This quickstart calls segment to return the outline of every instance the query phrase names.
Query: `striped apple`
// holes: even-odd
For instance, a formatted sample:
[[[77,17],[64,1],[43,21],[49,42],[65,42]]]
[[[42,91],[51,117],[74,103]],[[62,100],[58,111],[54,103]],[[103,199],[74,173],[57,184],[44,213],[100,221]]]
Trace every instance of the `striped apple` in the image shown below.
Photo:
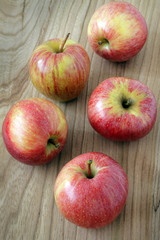
[[[31,165],[39,165],[44,164],[50,161],[57,156],[57,155],[63,148],[66,141],[68,128],[67,123],[65,116],[60,108],[50,101],[40,98],[28,98],[20,101],[13,105],[6,116],[3,123],[2,130],[4,142],[9,153],[16,159],[23,163]]]
[[[121,77],[112,77],[101,82],[95,89],[91,95],[88,104],[88,117],[91,124],[94,129],[103,136],[109,139],[119,141],[128,141],[137,140],[145,136],[150,132],[154,125],[156,119],[157,111],[157,105],[156,100],[153,94],[149,88],[145,85],[137,80]]]
[[[52,39],[45,42],[36,48],[33,53],[30,60],[30,77],[33,84],[37,89],[39,91],[46,96],[52,99],[60,101],[68,101],[73,99],[79,96],[86,84],[89,76],[90,68],[90,61],[87,53],[81,45],[74,41],[68,39],[69,33],[65,39]]]
[[[128,181],[127,176],[122,167],[114,160],[108,156],[102,153],[94,152],[85,153],[76,157],[69,162],[63,167],[58,176],[56,180],[54,190],[55,200],[58,207],[63,216],[68,220],[73,223],[79,226],[87,228],[98,228],[103,227],[108,224],[112,222],[121,212],[126,202],[127,197],[128,193]]]
[[[141,50],[145,43],[147,38],[147,26],[146,22],[144,18],[138,10],[138,9],[129,3],[120,1],[111,1],[106,4],[101,6],[100,8],[96,10],[91,19],[88,26],[88,37],[90,44],[92,48],[96,53],[102,57],[115,62],[122,62],[128,60],[134,56]]]

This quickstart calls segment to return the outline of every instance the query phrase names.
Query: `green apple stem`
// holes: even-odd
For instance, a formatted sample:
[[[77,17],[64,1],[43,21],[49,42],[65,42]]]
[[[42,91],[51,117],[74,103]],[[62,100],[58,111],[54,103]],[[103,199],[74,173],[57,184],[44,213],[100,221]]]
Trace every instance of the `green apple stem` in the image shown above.
[[[87,161],[88,167],[88,176],[86,177],[91,178],[92,178],[91,169],[91,165],[93,161],[90,159]]]
[[[70,34],[69,32],[62,43],[61,48],[60,46],[60,51],[58,52],[63,52],[63,49],[66,42]]]

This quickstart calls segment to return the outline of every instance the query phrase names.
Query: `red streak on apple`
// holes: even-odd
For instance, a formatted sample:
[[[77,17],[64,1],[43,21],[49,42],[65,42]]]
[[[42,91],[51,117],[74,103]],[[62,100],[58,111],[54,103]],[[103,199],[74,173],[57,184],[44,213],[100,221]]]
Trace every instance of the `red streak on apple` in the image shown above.
[[[54,191],[55,195],[55,199],[58,207],[63,216],[73,223],[79,226],[87,228],[97,228],[102,227],[108,224],[114,220],[120,213],[125,205],[128,192],[128,180],[126,175],[124,171],[120,165],[115,161],[111,158],[104,154],[100,153],[87,153],[79,156],[75,158],[69,162],[63,167],[58,176],[56,180]],[[88,159],[92,159],[91,169],[93,178],[88,178],[87,174],[88,172]]]

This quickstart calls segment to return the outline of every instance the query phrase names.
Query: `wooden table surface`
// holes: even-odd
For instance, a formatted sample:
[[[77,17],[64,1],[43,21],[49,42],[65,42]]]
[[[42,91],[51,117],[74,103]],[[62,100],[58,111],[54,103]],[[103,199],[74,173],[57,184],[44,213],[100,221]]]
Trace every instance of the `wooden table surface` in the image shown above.
[[[142,50],[136,57],[125,63],[112,63],[96,55],[92,50],[87,39],[87,26],[92,15],[97,8],[108,1],[98,0],[46,0],[42,1],[36,0],[0,0],[0,120],[1,126],[8,111],[13,104],[21,99],[32,97],[43,97],[33,86],[29,78],[28,66],[30,57],[34,48],[46,40],[57,37],[64,38],[67,33],[71,32],[70,38],[81,43],[88,53],[91,61],[91,69],[88,83],[83,92],[76,100],[68,103],[56,103],[64,111],[69,125],[69,133],[67,142],[61,153],[49,164],[42,166],[34,167],[21,164],[10,156],[6,149],[0,133],[0,240],[15,240],[22,239],[26,240],[39,239],[46,240],[50,239],[57,240],[116,240],[156,240],[160,239],[160,121],[160,23],[160,13],[159,0],[128,0],[138,8],[146,20],[148,27],[148,39]],[[129,180],[129,193],[126,205],[119,217],[111,224],[101,229],[85,229],[78,227],[64,219],[55,205],[53,190],[56,177],[62,166],[77,155],[92,151],[97,151],[107,154],[119,162],[126,172]],[[145,84],[154,92],[158,105],[158,113],[156,122],[151,132],[143,139],[133,142],[112,142],[102,137],[93,130],[88,121],[86,108],[89,97],[96,86],[105,79],[114,76],[124,76],[139,80]]]

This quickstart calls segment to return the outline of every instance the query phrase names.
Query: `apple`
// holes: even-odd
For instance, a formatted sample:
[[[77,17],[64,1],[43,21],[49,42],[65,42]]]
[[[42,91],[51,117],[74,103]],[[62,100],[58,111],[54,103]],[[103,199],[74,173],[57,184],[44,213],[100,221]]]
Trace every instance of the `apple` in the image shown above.
[[[3,122],[2,131],[4,142],[8,151],[14,158],[23,163],[31,165],[39,165],[47,163],[53,159],[62,149],[66,141],[68,128],[67,122],[65,116],[60,108],[55,104],[48,100],[41,98],[29,98],[20,101],[13,105],[7,114]]]
[[[127,176],[122,167],[114,160],[108,156],[102,153],[94,152],[85,153],[76,157],[67,163],[62,169],[57,177],[55,184],[54,190],[55,200],[58,208],[64,217],[73,223],[79,226],[87,228],[98,228],[103,227],[108,224],[112,222],[120,213],[125,205],[128,193],[128,181]]]
[[[49,98],[55,100],[64,102],[69,101],[79,96],[86,84],[89,76],[90,68],[90,62],[89,57],[87,53],[83,47],[78,43],[74,41],[68,39],[69,33],[65,39],[52,39],[47,41],[43,43],[35,49],[31,57],[29,69],[30,73],[30,77],[33,84],[40,92]]]
[[[95,89],[91,95],[88,102],[88,118],[93,128],[99,133],[103,136],[111,140],[120,141],[130,141],[139,139],[143,137],[148,134],[151,130],[155,122],[157,113],[157,104],[154,95],[148,87],[137,80],[121,77],[112,77],[101,82]]]
[[[146,41],[147,37],[147,27],[146,22],[139,10],[129,3],[125,2],[113,1],[101,6],[100,8],[96,10],[91,19],[88,26],[88,36],[89,42],[92,48],[97,54],[106,59],[110,60],[114,62],[120,62],[127,61],[138,53],[142,48]]]

